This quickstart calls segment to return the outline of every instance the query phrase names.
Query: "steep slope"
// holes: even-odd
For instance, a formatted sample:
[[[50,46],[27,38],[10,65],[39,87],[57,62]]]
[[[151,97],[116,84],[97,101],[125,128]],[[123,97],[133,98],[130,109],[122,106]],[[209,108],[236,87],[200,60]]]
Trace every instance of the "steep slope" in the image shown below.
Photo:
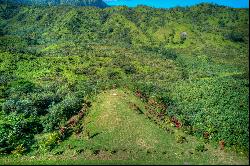
[[[143,33],[132,21],[128,20],[125,16],[118,14],[112,14],[106,21],[103,26],[103,30],[107,36],[107,38],[112,39],[112,41],[117,42],[123,42],[128,43],[134,45],[146,45],[149,41],[147,37]]]
[[[65,5],[82,6],[94,6],[102,8],[109,6],[106,3],[101,0],[10,0],[6,2],[15,4],[30,5],[41,5],[50,6]],[[3,2],[4,2],[4,0],[0,0]]]

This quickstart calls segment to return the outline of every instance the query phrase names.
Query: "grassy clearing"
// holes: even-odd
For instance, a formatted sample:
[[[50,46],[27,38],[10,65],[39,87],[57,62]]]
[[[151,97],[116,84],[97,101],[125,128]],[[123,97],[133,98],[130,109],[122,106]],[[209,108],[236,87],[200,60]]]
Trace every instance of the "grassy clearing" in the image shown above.
[[[203,152],[196,149],[203,144],[193,137],[182,133],[180,129],[176,129],[171,133],[164,130],[154,123],[143,114],[140,114],[131,108],[131,104],[137,105],[145,113],[144,103],[129,92],[122,90],[109,90],[98,95],[94,100],[92,107],[87,116],[83,121],[84,131],[79,134],[74,134],[66,140],[60,143],[58,147],[47,153],[42,154],[38,152],[30,154],[26,156],[17,157],[11,156],[1,159],[0,163],[5,164],[16,164],[20,165],[39,164],[144,164],[230,164],[248,164],[248,159],[242,156],[212,148],[209,144],[206,144]],[[187,140],[182,143],[177,143],[177,138],[181,133]]]

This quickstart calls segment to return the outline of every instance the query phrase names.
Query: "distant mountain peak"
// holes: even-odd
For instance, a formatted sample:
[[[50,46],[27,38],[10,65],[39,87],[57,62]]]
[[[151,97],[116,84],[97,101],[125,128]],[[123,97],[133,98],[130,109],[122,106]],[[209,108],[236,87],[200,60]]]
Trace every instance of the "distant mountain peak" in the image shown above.
[[[16,4],[25,5],[31,5],[48,6],[66,5],[79,6],[94,6],[102,8],[107,7],[109,6],[102,0],[0,0],[0,2],[3,1]]]

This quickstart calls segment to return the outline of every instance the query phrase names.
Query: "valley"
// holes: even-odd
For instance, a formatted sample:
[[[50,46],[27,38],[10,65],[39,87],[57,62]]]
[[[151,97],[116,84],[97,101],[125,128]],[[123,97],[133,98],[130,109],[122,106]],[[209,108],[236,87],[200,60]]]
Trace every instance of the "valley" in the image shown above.
[[[204,3],[190,7],[179,7],[168,9],[159,9],[141,5],[134,8],[123,6],[111,7],[59,5],[18,5],[11,3],[0,3],[0,164],[142,164],[237,164],[249,165],[249,106],[249,48],[249,9],[239,9]]]

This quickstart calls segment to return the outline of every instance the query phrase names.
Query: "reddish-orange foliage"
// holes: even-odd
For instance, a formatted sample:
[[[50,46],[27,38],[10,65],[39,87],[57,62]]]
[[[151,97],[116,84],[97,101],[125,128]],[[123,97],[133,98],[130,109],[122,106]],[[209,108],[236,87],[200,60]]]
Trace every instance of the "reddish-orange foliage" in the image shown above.
[[[225,146],[225,142],[226,141],[222,140],[220,141],[219,142],[220,150],[223,150]]]
[[[204,132],[203,135],[205,139],[208,139],[209,137],[209,133],[208,132]]]
[[[172,124],[173,122],[176,128],[180,128],[182,125],[180,121],[175,117],[172,117],[171,121],[172,119]]]
[[[143,96],[141,92],[142,91],[136,91],[136,96],[140,98],[143,98]]]

